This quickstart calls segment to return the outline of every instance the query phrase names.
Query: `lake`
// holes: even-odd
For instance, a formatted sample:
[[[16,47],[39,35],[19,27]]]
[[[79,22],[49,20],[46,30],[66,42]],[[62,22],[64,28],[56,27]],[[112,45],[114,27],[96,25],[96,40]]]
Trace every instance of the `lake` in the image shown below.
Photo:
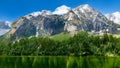
[[[41,57],[0,57],[0,68],[120,68],[120,58],[118,57],[92,57],[94,56],[88,57],[61,57],[63,56],[59,57],[52,56],[48,57],[43,56]]]

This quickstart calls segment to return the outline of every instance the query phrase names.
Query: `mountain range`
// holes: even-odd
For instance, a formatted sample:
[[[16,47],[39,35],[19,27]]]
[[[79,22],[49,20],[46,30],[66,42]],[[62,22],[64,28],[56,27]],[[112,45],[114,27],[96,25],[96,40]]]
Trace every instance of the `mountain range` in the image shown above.
[[[118,25],[116,24],[108,18],[103,14],[91,7],[87,4],[84,4],[72,9],[70,8],[64,7],[66,6],[62,6],[62,8],[67,8],[63,10],[59,8],[57,8],[55,12],[51,12],[51,11],[44,10],[40,12],[38,11],[39,12],[34,12],[29,14],[22,17],[21,17],[12,23],[10,31],[7,33],[5,34],[14,39],[18,39],[23,37],[38,36],[49,36],[61,33],[62,32],[73,32],[82,30],[84,31],[95,32],[102,33],[106,32],[113,33],[117,30]],[[62,13],[60,12],[58,11],[62,11]]]

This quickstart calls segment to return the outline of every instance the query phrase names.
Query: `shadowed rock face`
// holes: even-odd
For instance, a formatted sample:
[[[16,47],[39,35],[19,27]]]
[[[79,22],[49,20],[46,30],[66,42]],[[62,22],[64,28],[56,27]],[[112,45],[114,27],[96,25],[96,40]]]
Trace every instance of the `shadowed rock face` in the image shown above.
[[[10,33],[16,38],[24,37],[35,36],[37,33],[39,37],[40,36],[47,36],[56,34],[64,31],[64,25],[65,25],[64,21],[61,17],[61,16],[56,15],[52,15],[44,16],[40,15],[36,17],[32,17],[31,19],[28,19],[24,17],[20,19],[17,20],[13,26],[12,30],[13,29],[15,29],[15,31]]]
[[[36,14],[38,13],[38,15],[37,15],[30,14],[20,18],[17,20],[12,24],[12,28],[9,32],[8,34],[9,34],[13,36],[15,37],[13,38],[27,37],[35,35],[38,36],[48,36],[60,33],[65,31],[69,32],[70,31],[76,31],[81,30],[90,31],[94,30],[95,31],[100,31],[109,30],[107,31],[112,32],[117,29],[116,28],[114,24],[115,23],[112,23],[101,13],[95,10],[88,5],[83,5],[79,6],[73,9],[69,10],[66,14],[62,15],[55,15],[51,13],[48,11],[37,12]],[[35,14],[35,12],[33,13]]]

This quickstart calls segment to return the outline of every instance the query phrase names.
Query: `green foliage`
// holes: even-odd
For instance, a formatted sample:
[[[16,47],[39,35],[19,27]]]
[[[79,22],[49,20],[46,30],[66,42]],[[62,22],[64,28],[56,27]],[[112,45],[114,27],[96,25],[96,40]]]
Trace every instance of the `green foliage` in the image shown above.
[[[51,36],[51,39],[59,41],[63,41],[67,40],[71,37],[70,33],[69,33],[65,32],[67,33],[62,33]]]
[[[29,56],[25,57],[21,56],[23,57],[8,57],[2,56],[4,57],[0,57],[0,68],[120,68],[120,61],[119,59],[120,57],[95,57],[91,56],[83,57],[74,57],[60,56],[58,57],[54,56],[48,57],[50,56],[45,57],[47,56],[33,57]]]
[[[103,56],[113,56],[120,55],[120,38],[112,37],[114,36],[105,34],[102,36],[96,36],[90,35],[86,32],[81,32],[83,31],[79,32],[77,32],[79,33],[72,37],[71,38],[69,33],[64,33],[50,37],[51,38],[47,37],[39,37],[23,38],[21,39],[10,43],[6,45],[3,45],[6,43],[1,42],[0,47],[0,55],[4,55],[21,56],[25,55],[28,56],[35,55],[33,56],[42,55],[46,55],[50,56],[51,55],[58,56],[62,55],[75,56],[84,56],[88,55]]]

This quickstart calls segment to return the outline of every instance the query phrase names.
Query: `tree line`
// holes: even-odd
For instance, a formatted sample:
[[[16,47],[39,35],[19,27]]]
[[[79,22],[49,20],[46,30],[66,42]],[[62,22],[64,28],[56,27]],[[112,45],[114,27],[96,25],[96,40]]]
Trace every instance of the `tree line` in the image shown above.
[[[0,42],[0,55],[15,56],[85,56],[89,55],[98,56],[115,56],[120,55],[120,38],[117,38],[112,35],[105,34],[102,36],[97,36],[91,35],[86,32],[81,32],[83,31],[79,32],[77,33],[79,34],[73,35],[75,36],[69,38],[69,39],[62,41],[58,41],[51,39],[53,38],[45,37],[35,37],[27,38],[23,38],[19,40],[8,43],[10,44],[4,45],[5,43]]]

